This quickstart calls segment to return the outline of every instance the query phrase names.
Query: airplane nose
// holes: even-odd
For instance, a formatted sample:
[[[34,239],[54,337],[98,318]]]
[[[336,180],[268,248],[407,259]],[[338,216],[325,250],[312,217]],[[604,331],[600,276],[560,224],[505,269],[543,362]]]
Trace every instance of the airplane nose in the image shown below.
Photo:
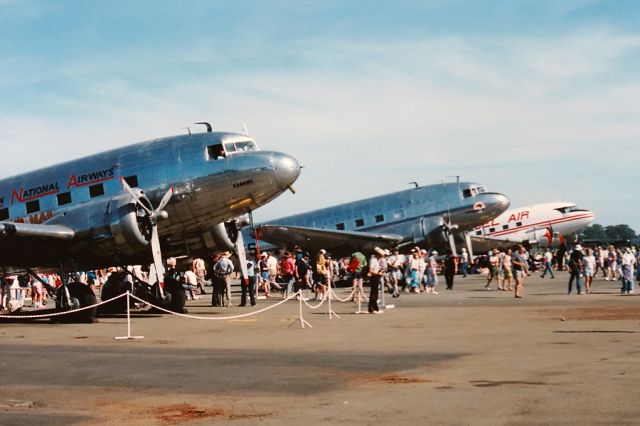
[[[497,216],[502,213],[508,209],[510,205],[510,199],[506,195],[499,193],[484,193],[487,197],[487,208],[492,210]]]
[[[300,174],[301,167],[296,159],[286,154],[278,154],[273,160],[275,178],[279,186],[283,189],[287,189],[296,181]]]

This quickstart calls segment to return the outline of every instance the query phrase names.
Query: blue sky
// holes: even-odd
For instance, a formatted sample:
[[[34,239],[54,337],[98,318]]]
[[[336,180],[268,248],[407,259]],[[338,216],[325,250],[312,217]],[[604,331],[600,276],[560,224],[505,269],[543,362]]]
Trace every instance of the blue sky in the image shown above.
[[[513,206],[566,199],[594,211],[601,225],[627,223],[640,232],[640,197],[636,185],[640,178],[640,100],[640,3],[632,1],[400,1],[388,2],[366,1],[62,1],[0,0],[0,142],[4,176],[130,143],[178,133],[195,121],[209,120],[220,130],[240,131],[244,122],[262,147],[291,153],[305,166],[295,195],[287,194],[255,214],[258,221],[406,188],[409,181],[432,184],[452,175],[487,184],[490,189],[509,194]]]

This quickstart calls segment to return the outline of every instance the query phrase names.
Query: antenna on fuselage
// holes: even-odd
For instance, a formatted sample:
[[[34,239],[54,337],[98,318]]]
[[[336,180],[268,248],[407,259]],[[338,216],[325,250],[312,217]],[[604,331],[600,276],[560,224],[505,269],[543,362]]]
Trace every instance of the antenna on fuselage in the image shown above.
[[[190,127],[184,127],[182,128],[187,130],[189,135],[193,135],[192,134]]]
[[[210,133],[212,132],[212,125],[210,123],[206,122],[197,122],[193,124],[198,124],[205,125],[207,129],[207,132]]]
[[[243,133],[245,136],[249,136],[248,131],[247,126],[245,121],[243,124]]]
[[[419,184],[415,181],[410,182],[407,184],[411,185],[412,184],[416,187],[414,188],[419,188]]]

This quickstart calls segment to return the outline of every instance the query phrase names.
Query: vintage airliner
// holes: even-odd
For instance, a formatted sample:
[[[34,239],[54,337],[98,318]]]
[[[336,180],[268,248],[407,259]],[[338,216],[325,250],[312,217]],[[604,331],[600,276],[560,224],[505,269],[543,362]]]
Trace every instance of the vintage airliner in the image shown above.
[[[139,143],[0,180],[0,272],[5,274],[28,270],[37,280],[34,270],[55,268],[61,271],[78,271],[111,266],[154,263],[157,275],[153,293],[173,309],[180,310],[184,305],[184,296],[180,289],[164,289],[161,255],[199,255],[215,250],[232,250],[241,236],[236,218],[269,202],[291,187],[300,174],[300,164],[292,157],[283,153],[260,150],[253,139],[244,134],[213,132],[209,123],[201,123],[207,125],[207,132],[167,137]],[[58,306],[66,309],[87,306],[95,302],[95,296],[83,284],[67,282],[55,293]]]
[[[471,235],[472,244],[476,250],[485,251],[494,248],[508,247],[520,243],[531,246],[544,247],[557,247],[564,242],[566,236],[577,232],[589,226],[595,220],[595,214],[591,211],[577,207],[575,203],[569,202],[547,202],[507,210],[496,218],[474,229]]]

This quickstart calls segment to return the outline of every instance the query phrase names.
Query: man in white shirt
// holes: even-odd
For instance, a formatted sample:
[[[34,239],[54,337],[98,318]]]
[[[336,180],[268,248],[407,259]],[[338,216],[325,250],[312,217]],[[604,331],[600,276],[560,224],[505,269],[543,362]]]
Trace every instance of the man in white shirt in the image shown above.
[[[550,249],[547,248],[545,252],[543,257],[544,265],[544,270],[540,278],[544,278],[548,271],[551,276],[551,278],[555,278],[554,273],[553,275],[552,263],[553,255],[550,250]]]
[[[633,273],[636,262],[635,257],[629,248],[625,247],[622,254],[621,259],[622,281],[623,282],[622,293],[630,294],[634,293]]]

